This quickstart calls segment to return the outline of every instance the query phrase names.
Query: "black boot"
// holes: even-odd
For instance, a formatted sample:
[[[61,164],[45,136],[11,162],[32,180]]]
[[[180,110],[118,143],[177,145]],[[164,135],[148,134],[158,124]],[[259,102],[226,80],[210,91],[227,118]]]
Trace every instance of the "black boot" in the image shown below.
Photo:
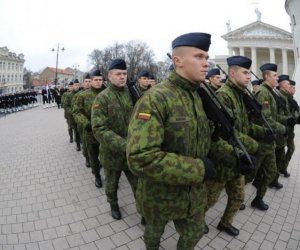
[[[90,165],[88,161],[87,160],[85,164],[87,168],[90,168]]]
[[[287,170],[285,170],[280,173],[283,174],[285,178],[286,176],[286,178],[290,177],[290,173],[287,172]]]
[[[263,199],[259,197],[255,197],[255,199],[251,202],[251,206],[259,209],[260,210],[264,211],[268,210],[269,206],[263,202],[265,201],[261,200]]]
[[[241,205],[239,209],[240,210],[245,210],[246,207],[245,204],[241,204]]]
[[[111,205],[111,214],[114,219],[119,220],[122,218],[121,215],[119,208],[119,206],[117,205]]]
[[[207,234],[209,231],[208,225],[205,223],[204,230],[204,234]]]
[[[80,143],[77,143],[76,148],[77,151],[80,151],[81,149]]]
[[[233,226],[232,225],[228,225],[228,226],[223,224],[223,223],[220,222],[217,227],[220,231],[224,231],[228,234],[232,236],[235,236],[239,235],[239,230]]]
[[[141,219],[141,225],[145,226],[146,224],[145,218],[143,216]]]
[[[282,184],[278,182],[278,180],[274,181],[269,185],[270,188],[275,187],[276,189],[280,189],[284,187],[283,186]]]
[[[98,176],[95,176],[95,185],[97,188],[101,188],[102,186],[101,176],[100,175],[96,175]]]
[[[73,143],[73,138],[70,138],[70,141],[68,142]]]

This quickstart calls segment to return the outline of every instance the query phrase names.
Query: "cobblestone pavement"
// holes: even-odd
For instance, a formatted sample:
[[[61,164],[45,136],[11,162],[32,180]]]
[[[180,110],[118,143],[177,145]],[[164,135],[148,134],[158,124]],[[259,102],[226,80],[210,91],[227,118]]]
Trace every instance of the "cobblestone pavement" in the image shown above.
[[[115,221],[111,218],[108,204],[105,196],[104,189],[97,189],[94,185],[94,180],[90,170],[85,167],[85,162],[81,152],[75,151],[75,144],[69,144],[66,124],[63,115],[63,111],[56,108],[43,109],[41,106],[32,109],[0,117],[0,249],[39,249],[43,250],[52,249],[75,249],[86,250],[101,249],[105,250],[112,249],[145,249],[142,238],[143,228],[140,224],[140,217],[136,212],[134,199],[128,183],[122,175],[119,191],[120,204],[123,220]],[[284,188],[279,191],[271,189],[267,192],[266,200],[270,205],[268,212],[262,212],[251,208],[250,203],[254,196],[255,187],[248,185],[246,189],[246,210],[239,212],[233,224],[241,230],[239,236],[234,238],[215,229],[218,223],[226,202],[226,197],[223,193],[218,203],[208,212],[206,219],[211,231],[198,242],[197,249],[264,249],[300,249],[300,213],[299,209],[300,193],[299,150],[299,140],[296,140],[296,151],[289,167],[292,176],[288,179],[281,177]],[[162,249],[175,249],[178,236],[175,232],[173,224],[168,223],[161,243]]]

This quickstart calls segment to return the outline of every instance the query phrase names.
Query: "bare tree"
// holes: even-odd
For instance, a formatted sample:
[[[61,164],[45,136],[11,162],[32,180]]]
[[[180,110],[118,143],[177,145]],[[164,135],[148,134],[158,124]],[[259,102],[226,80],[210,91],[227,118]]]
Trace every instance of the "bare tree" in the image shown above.
[[[24,86],[25,89],[30,89],[32,85],[32,79],[33,81],[32,73],[33,73],[32,71],[27,69],[28,68],[24,68],[23,73],[23,82],[25,83]]]

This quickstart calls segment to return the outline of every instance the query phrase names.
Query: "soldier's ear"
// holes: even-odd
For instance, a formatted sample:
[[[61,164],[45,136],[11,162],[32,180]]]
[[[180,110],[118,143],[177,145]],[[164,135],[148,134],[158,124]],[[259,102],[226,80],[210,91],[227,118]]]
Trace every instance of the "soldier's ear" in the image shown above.
[[[175,68],[178,67],[182,67],[183,60],[182,59],[180,56],[173,56],[172,60],[173,64],[175,67]]]

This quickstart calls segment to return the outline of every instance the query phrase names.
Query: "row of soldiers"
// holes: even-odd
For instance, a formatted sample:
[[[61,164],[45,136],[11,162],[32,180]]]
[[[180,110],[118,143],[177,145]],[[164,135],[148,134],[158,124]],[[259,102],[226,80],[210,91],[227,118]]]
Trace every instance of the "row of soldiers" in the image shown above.
[[[0,112],[3,113],[10,113],[15,112],[29,108],[34,106],[35,103],[37,103],[37,93],[34,91],[22,91],[24,92],[19,92],[15,93],[0,95]]]
[[[114,219],[121,219],[117,193],[120,174],[124,172],[132,188],[138,211],[142,217],[142,222],[145,226],[144,239],[147,249],[159,249],[160,239],[168,222],[173,221],[180,236],[176,249],[193,249],[204,233],[209,231],[205,223],[205,212],[217,202],[221,191],[225,188],[228,198],[227,205],[217,229],[234,236],[239,235],[239,230],[233,226],[233,220],[240,208],[244,209],[245,186],[247,182],[253,182],[257,190],[255,199],[251,203],[252,207],[265,211],[269,207],[263,200],[269,185],[280,188],[278,177],[281,172],[288,178],[287,168],[290,158],[285,151],[286,141],[293,140],[293,129],[295,124],[299,122],[299,116],[290,86],[293,82],[285,77],[277,78],[277,64],[268,63],[261,66],[263,81],[255,97],[247,89],[251,76],[251,59],[243,56],[235,56],[227,58],[228,68],[228,76],[225,84],[221,84],[220,72],[214,69],[208,73],[208,53],[212,35],[204,33],[187,33],[172,40],[172,63],[174,68],[166,80],[154,86],[150,86],[146,72],[141,72],[137,79],[143,79],[132,85],[127,83],[127,67],[124,60],[115,58],[110,65],[108,75],[109,82],[104,85],[102,73],[98,70],[91,72],[89,89],[78,93],[79,83],[70,84],[69,89],[62,97],[62,103],[69,128],[70,142],[74,141],[72,129],[77,130],[79,134],[75,138],[77,150],[80,150],[80,137],[86,152],[85,157],[95,176],[95,186],[102,187],[100,168],[103,166],[106,179],[105,188],[107,199],[111,207],[111,214]],[[280,93],[275,92],[279,79]],[[223,115],[228,123],[218,120]],[[215,112],[221,111],[220,115],[214,117]],[[209,86],[205,81],[206,75],[209,80]],[[219,109],[210,110],[211,106],[223,109]],[[294,106],[290,105],[289,100],[293,100]]]

